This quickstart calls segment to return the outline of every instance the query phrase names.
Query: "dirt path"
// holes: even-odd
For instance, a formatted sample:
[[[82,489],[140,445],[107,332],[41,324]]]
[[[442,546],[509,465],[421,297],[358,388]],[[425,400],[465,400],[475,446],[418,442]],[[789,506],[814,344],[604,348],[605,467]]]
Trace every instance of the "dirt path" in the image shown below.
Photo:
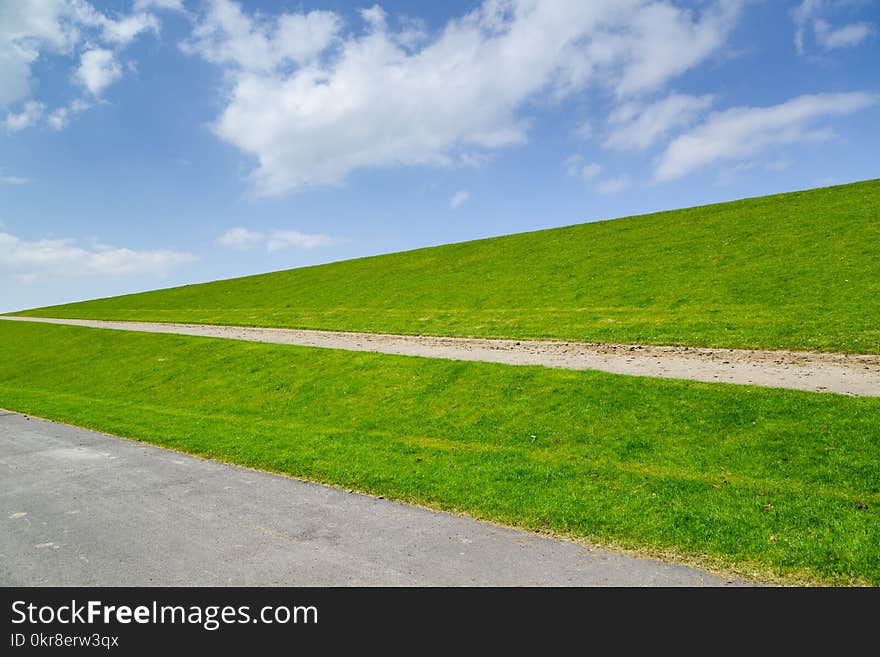
[[[784,351],[770,351],[523,340],[481,339],[377,334],[307,330],[234,327],[161,323],[11,317],[0,317],[7,320],[30,321],[124,330],[215,337],[259,342],[461,360],[493,362],[514,365],[535,365],[576,370],[596,370],[631,375],[743,384],[864,396],[880,396],[880,355],[853,355]]]

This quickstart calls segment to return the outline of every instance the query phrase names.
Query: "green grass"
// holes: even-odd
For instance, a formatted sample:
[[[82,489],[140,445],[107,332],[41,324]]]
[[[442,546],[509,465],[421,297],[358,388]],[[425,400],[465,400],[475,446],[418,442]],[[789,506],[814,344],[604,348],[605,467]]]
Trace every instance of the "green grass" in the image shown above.
[[[867,182],[477,241],[160,291],[29,311],[34,316],[161,321],[467,336],[539,338],[880,353],[880,179]]]
[[[880,470],[880,399],[631,377],[607,374],[345,352],[212,339],[0,322],[0,407],[67,422],[210,457],[529,528],[654,554],[673,554],[687,562],[789,582],[880,584]]]

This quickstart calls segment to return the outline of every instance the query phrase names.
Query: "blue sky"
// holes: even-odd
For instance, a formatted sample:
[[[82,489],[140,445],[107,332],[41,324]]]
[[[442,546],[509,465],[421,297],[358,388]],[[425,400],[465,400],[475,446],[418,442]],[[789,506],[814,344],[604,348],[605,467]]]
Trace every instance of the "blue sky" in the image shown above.
[[[591,0],[488,0],[481,2],[233,2],[229,0],[0,0],[0,312],[281,269],[424,246],[880,177],[880,3],[875,0]]]

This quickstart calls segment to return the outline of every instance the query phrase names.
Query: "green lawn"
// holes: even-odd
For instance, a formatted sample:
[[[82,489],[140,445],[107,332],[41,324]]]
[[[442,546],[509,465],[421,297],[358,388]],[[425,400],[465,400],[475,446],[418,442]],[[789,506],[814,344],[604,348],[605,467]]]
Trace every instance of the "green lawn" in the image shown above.
[[[365,354],[212,339],[0,322],[0,407],[76,424],[197,454],[557,534],[579,537],[648,554],[672,554],[690,563],[789,582],[880,584],[880,399],[629,377],[609,374]]]
[[[465,243],[32,311],[29,315],[82,318],[167,321],[449,335],[566,339],[880,353],[880,179],[867,182]]]

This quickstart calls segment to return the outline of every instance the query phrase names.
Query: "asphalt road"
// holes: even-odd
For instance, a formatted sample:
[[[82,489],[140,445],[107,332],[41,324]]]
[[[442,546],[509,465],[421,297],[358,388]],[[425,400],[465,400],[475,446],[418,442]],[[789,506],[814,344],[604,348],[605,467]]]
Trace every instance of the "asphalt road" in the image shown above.
[[[152,585],[417,586],[708,586],[740,584],[683,566],[630,557],[473,520],[193,457],[103,434],[0,410],[0,585],[148,586]]]

